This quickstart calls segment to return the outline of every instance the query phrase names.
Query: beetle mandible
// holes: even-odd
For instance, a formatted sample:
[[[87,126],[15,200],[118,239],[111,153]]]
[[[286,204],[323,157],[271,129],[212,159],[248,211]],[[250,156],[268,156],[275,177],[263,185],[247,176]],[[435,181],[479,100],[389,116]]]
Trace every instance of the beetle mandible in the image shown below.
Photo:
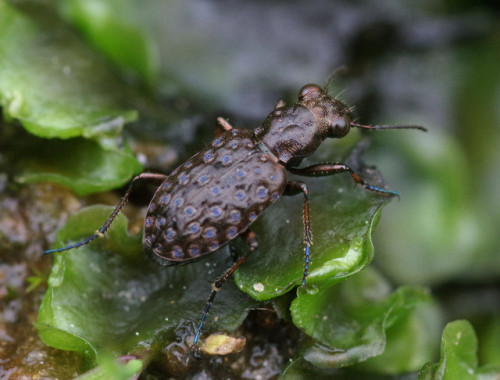
[[[61,248],[48,250],[43,253],[55,253],[82,246],[103,235],[126,203],[135,183],[140,180],[146,180],[159,186],[150,202],[144,223],[143,238],[143,248],[147,255],[160,266],[171,266],[190,263],[222,247],[238,236],[242,236],[248,244],[248,252],[214,282],[193,342],[196,346],[209,310],[223,284],[257,247],[257,238],[249,228],[259,215],[282,195],[303,195],[304,203],[303,219],[305,252],[304,267],[301,284],[305,285],[309,270],[312,236],[308,202],[308,189],[303,181],[288,181],[287,172],[304,176],[326,176],[345,172],[349,173],[355,182],[370,191],[390,196],[397,193],[367,183],[347,165],[339,163],[322,163],[299,168],[301,161],[315,151],[326,138],[340,138],[346,135],[352,127],[368,129],[427,129],[420,126],[361,125],[350,121],[350,108],[327,93],[329,81],[324,87],[312,84],[306,85],[300,90],[297,103],[287,106],[280,100],[260,128],[253,130],[234,128],[222,118],[218,118],[218,136],[208,145],[174,170],[170,175],[143,173],[133,179],[123,197],[103,226],[91,236],[81,241]]]

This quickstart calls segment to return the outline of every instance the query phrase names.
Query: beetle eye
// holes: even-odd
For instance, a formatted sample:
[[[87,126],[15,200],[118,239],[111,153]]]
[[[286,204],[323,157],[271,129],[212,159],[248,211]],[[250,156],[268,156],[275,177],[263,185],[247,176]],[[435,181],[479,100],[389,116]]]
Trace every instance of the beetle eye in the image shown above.
[[[317,85],[312,84],[308,84],[308,85],[303,86],[301,90],[299,92],[298,98],[299,100],[303,100],[304,98],[309,96],[314,93],[320,93],[324,90],[322,88]]]
[[[340,117],[334,121],[331,125],[331,136],[334,137],[342,137],[346,135],[349,131],[350,127],[350,120],[348,115],[343,115],[345,116]]]

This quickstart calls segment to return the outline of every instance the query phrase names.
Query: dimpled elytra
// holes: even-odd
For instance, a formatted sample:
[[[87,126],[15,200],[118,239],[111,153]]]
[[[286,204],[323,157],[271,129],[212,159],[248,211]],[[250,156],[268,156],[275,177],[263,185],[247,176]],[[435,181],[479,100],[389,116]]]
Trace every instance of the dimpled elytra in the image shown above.
[[[277,164],[271,155],[257,148],[258,143],[255,138],[252,131],[243,129],[232,129],[225,132],[175,170],[164,182],[151,200],[145,221],[143,246],[146,253],[160,265],[172,265],[172,262],[185,263],[194,260],[207,253],[217,250],[247,229],[264,209],[279,198],[285,189],[287,176],[285,168]]]
[[[305,254],[301,284],[305,285],[309,270],[312,237],[308,201],[308,190],[306,184],[300,181],[289,181],[287,172],[304,176],[323,176],[346,172],[350,174],[355,182],[368,190],[387,196],[397,195],[396,192],[368,184],[348,166],[340,163],[322,163],[299,168],[302,159],[313,153],[325,138],[340,138],[346,135],[352,127],[371,129],[426,129],[419,126],[372,126],[353,123],[349,118],[349,107],[327,94],[329,80],[324,88],[310,84],[300,90],[297,103],[287,106],[280,100],[261,126],[254,131],[234,128],[222,118],[217,119],[222,133],[203,149],[177,168],[168,176],[161,174],[143,173],[134,178],[121,200],[103,226],[91,236],[79,242],[44,252],[49,253],[60,252],[86,244],[104,234],[125,204],[136,181],[147,180],[159,186],[150,203],[144,223],[143,246],[145,252],[159,265],[168,266],[189,263],[217,250],[238,236],[242,236],[248,244],[248,253],[242,256],[214,282],[193,342],[197,344],[203,325],[213,301],[223,284],[257,247],[257,239],[249,228],[259,215],[282,195],[302,194],[304,201],[303,215]]]

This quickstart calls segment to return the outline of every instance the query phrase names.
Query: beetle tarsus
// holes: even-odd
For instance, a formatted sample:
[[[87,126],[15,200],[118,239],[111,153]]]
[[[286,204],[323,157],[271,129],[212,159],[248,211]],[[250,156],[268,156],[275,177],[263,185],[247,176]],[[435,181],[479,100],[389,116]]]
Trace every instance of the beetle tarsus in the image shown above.
[[[209,311],[211,307],[216,296],[221,289],[226,280],[233,274],[236,269],[246,261],[247,255],[241,257],[235,264],[223,273],[216,281],[212,283],[212,290],[210,295],[205,306],[202,317],[196,332],[195,337],[193,341],[193,345],[197,345],[203,326]]]

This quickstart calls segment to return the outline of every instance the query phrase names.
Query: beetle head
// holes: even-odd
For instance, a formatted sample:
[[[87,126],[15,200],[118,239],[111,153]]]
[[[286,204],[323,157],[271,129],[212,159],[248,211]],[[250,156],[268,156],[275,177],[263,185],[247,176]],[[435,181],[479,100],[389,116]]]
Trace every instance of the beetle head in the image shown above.
[[[343,103],[327,94],[326,90],[319,86],[314,84],[307,84],[300,90],[298,98],[298,103],[304,105],[313,114],[317,124],[318,129],[316,133],[324,138],[328,137],[339,138],[344,136],[350,131],[351,123],[349,116],[349,108]]]
[[[296,165],[305,157],[313,153],[326,137],[342,137],[347,134],[351,125],[348,115],[349,110],[347,106],[329,95],[320,86],[309,84],[300,89],[298,102],[289,106],[277,106],[263,123],[262,127],[255,129],[255,135],[283,164]]]

